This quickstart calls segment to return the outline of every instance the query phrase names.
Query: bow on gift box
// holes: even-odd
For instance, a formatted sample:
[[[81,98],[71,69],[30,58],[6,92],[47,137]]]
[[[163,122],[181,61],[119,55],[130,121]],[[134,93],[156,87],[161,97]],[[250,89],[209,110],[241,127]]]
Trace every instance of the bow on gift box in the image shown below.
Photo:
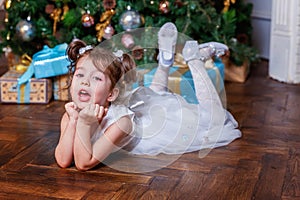
[[[67,74],[68,72],[68,67],[70,63],[66,54],[67,45],[68,44],[65,43],[57,45],[53,48],[49,48],[49,47],[45,45],[42,50],[34,54],[32,58],[32,61],[26,72],[18,79],[18,84],[20,85],[27,82],[34,74],[35,78],[46,78],[60,75]]]
[[[15,65],[16,72],[17,71],[23,73],[25,72],[30,65],[32,61],[31,57],[26,54],[23,54],[21,57],[21,59],[18,64]]]
[[[182,54],[178,53],[176,53],[175,56],[174,62],[174,66],[177,66],[183,68],[188,68],[188,66],[184,59]]]

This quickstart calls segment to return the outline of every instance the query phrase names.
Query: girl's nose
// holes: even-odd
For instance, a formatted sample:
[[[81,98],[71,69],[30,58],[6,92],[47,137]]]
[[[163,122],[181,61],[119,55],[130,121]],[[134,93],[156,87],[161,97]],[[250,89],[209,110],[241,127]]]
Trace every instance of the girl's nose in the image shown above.
[[[88,81],[84,80],[79,84],[81,85],[90,86],[90,83]]]

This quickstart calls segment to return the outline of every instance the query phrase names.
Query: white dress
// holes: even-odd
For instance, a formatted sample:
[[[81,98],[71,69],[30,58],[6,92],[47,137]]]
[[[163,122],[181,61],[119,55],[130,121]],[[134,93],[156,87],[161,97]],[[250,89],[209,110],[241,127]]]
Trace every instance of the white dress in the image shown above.
[[[157,93],[146,87],[139,87],[130,93],[125,105],[118,105],[112,104],[97,131],[92,138],[92,142],[95,142],[109,126],[121,117],[127,115],[132,119],[134,129],[128,137],[124,138],[120,145],[123,149],[127,149],[128,153],[138,155],[150,155],[154,156],[161,153],[168,154],[180,154],[205,149],[210,149],[226,145],[241,136],[241,132],[237,129],[238,125],[236,121],[230,113],[222,107],[215,109],[214,102],[210,101],[204,101],[197,104],[188,104],[184,98],[177,94],[167,92],[161,93]]]

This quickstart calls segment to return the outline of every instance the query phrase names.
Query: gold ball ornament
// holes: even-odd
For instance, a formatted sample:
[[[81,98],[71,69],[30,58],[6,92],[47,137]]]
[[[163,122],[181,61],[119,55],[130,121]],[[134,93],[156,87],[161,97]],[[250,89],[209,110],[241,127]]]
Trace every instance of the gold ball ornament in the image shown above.
[[[94,25],[94,17],[88,13],[86,13],[82,15],[81,20],[83,26],[86,27],[90,27]]]
[[[166,14],[170,12],[169,3],[169,1],[162,1],[161,3],[160,1],[159,8],[160,12],[164,14]]]

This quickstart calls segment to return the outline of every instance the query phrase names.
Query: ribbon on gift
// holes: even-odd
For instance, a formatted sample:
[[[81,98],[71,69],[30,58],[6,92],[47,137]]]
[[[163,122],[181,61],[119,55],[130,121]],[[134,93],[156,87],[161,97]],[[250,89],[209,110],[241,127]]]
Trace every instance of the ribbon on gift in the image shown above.
[[[68,44],[65,43],[57,45],[53,48],[49,48],[49,47],[45,45],[42,50],[34,54],[32,58],[32,61],[27,70],[18,80],[18,84],[20,85],[26,83],[34,74],[35,78],[45,78],[57,76],[65,74],[69,73],[68,72],[68,67],[70,63],[66,54],[67,45]]]
[[[15,69],[16,67],[16,71],[23,73],[27,70],[31,63],[32,62],[32,58],[28,55],[27,54],[23,54],[21,57],[21,59],[19,63],[17,65],[16,63]]]
[[[173,92],[178,94],[182,94],[182,88],[180,83],[182,83],[182,79],[186,77],[183,76],[189,71],[189,68],[185,68],[179,67],[175,66],[177,67],[172,67],[172,69],[170,71],[168,79],[168,86],[172,91]],[[191,76],[190,79],[192,80]],[[184,81],[186,81],[185,79]]]
[[[25,84],[19,85],[18,83],[17,87],[17,91],[18,95],[17,99],[17,103],[26,103],[30,102],[30,88],[31,90],[30,85],[30,80]]]

